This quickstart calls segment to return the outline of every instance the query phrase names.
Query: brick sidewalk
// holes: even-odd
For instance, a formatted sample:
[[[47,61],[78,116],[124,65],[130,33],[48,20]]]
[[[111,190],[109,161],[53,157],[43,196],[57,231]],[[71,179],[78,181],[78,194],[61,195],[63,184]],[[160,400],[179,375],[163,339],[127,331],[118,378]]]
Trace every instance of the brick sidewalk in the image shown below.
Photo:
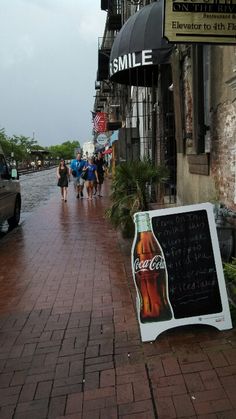
[[[200,326],[180,328],[167,332],[152,343],[141,344],[134,306],[135,296],[130,264],[130,245],[121,239],[104,218],[104,209],[109,205],[108,190],[103,198],[76,200],[71,187],[68,203],[61,203],[59,194],[54,196],[16,230],[0,240],[0,326],[1,330],[0,347],[0,419],[43,419],[47,418],[68,419],[114,419],[118,418],[135,419],[170,419],[175,418],[236,419],[236,331],[219,332],[215,329]]]

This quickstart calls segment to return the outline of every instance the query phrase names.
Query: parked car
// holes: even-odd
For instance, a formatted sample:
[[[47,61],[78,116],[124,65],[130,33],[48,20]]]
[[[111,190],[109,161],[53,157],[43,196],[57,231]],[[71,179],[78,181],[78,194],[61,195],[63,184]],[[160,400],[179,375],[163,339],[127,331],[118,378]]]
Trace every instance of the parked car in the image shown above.
[[[19,178],[16,168],[10,168],[7,163],[1,146],[0,147],[0,223],[1,225],[4,221],[8,221],[9,226],[13,227],[17,226],[20,220],[21,204],[21,194]]]

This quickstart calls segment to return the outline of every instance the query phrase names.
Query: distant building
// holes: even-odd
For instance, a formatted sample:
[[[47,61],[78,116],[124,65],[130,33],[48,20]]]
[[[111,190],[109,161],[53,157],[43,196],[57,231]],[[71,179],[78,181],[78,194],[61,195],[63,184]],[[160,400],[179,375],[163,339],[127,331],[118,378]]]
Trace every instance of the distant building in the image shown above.
[[[83,151],[83,157],[87,156],[91,156],[93,155],[95,150],[94,144],[91,140],[90,142],[85,142],[82,147]]]

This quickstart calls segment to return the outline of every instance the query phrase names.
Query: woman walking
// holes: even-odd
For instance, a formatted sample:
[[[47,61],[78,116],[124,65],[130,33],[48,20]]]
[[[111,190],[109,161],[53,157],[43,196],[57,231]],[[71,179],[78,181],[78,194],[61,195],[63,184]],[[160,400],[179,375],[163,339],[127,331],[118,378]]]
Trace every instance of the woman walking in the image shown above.
[[[103,158],[101,153],[99,151],[97,158],[96,158],[94,163],[95,163],[97,167],[97,171],[99,182],[98,181],[96,192],[98,189],[98,196],[101,197],[102,197],[101,191],[102,189],[102,185],[104,181],[105,163],[104,159]]]
[[[93,163],[93,159],[90,157],[88,157],[88,161],[85,166],[84,170],[86,170],[87,175],[86,182],[86,186],[88,197],[90,200],[93,198],[93,192],[94,184],[97,180],[98,183],[98,179],[97,166]]]
[[[57,173],[58,185],[60,187],[61,191],[61,199],[65,202],[67,202],[68,181],[69,177],[69,170],[65,163],[65,159],[61,159],[60,163],[57,169]]]

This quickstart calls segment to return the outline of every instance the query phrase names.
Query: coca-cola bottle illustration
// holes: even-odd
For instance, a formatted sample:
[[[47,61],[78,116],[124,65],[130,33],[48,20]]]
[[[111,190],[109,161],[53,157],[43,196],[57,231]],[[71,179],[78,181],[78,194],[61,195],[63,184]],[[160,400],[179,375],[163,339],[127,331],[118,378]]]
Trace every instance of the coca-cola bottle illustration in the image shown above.
[[[136,229],[136,234],[133,246],[133,269],[134,279],[140,302],[140,320],[142,323],[162,321],[170,320],[172,317],[172,311],[168,296],[168,276],[163,251],[152,231],[150,218],[148,213],[138,213],[135,215]]]

